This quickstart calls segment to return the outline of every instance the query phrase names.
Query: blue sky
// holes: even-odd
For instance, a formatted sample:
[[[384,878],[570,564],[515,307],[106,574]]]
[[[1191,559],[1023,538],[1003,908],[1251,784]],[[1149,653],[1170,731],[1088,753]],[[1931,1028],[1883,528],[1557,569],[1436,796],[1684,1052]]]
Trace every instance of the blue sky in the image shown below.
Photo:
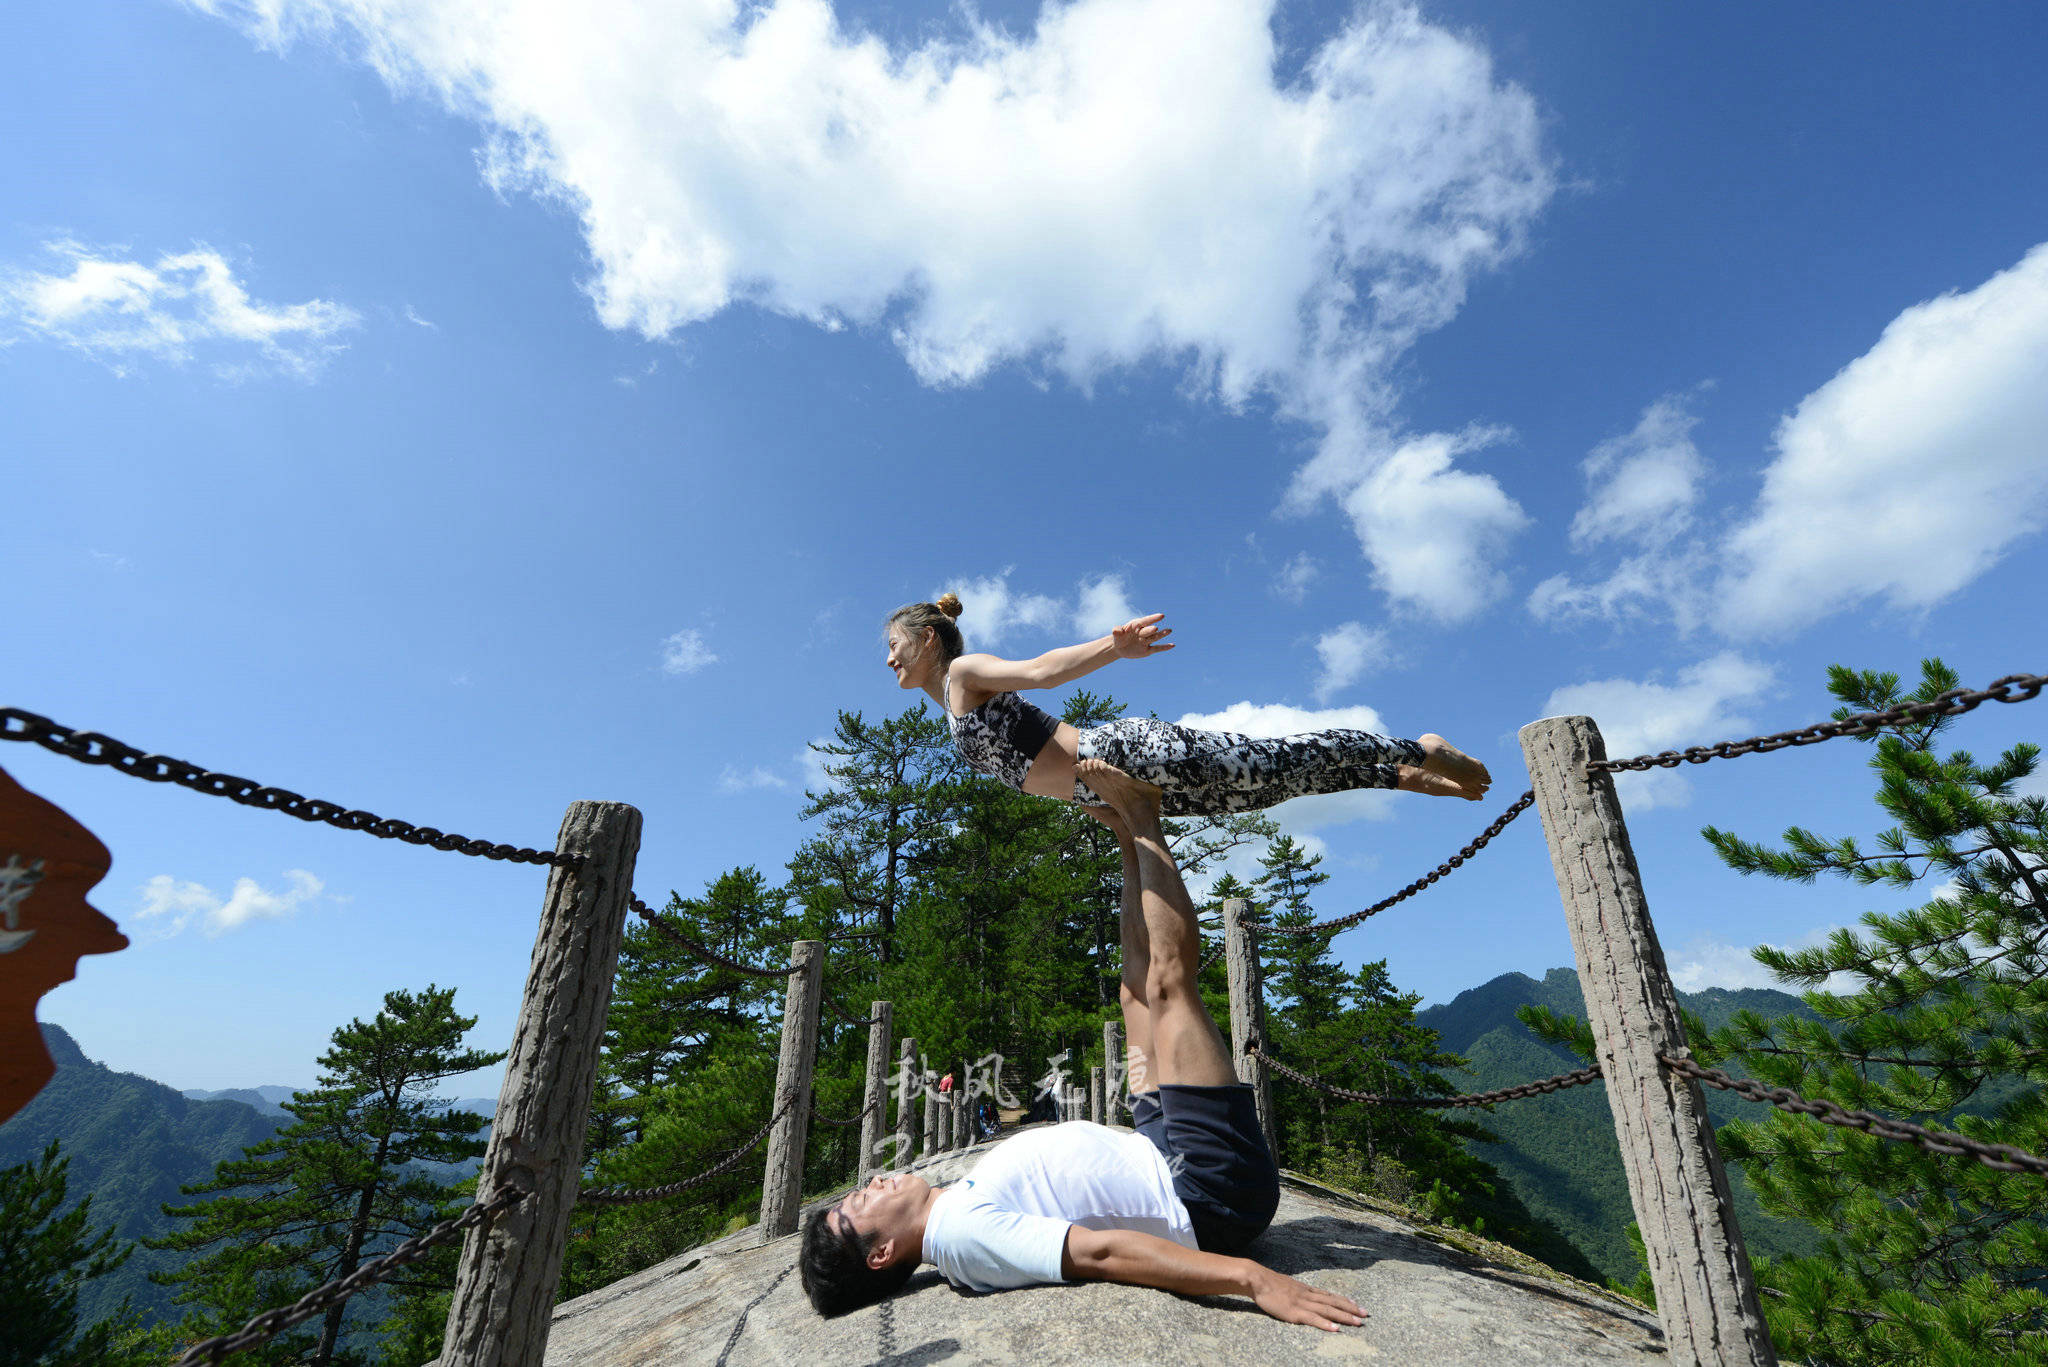
[[[2048,379],[2048,109],[2038,75],[2048,15],[2022,2],[1943,12],[1762,6],[1257,4],[1239,0],[1080,0],[1066,7],[400,0],[27,1],[0,55],[0,395],[8,482],[6,704],[298,791],[494,840],[547,845],[569,800],[624,799],[646,813],[638,888],[653,900],[748,863],[775,875],[800,841],[806,748],[844,707],[880,716],[904,704],[881,665],[880,618],[897,603],[959,589],[972,645],[1018,656],[1093,634],[1119,613],[1165,611],[1180,649],[1088,679],[1139,709],[1273,726],[1312,714],[1448,735],[1492,764],[1504,801],[1523,787],[1516,728],[1550,711],[1590,711],[1622,751],[1695,743],[1819,718],[1829,662],[1903,670],[1939,653],[1971,683],[2038,669]],[[116,861],[96,900],[136,941],[44,1000],[93,1057],[187,1088],[305,1082],[330,1030],[396,987],[454,983],[488,1046],[509,1038],[542,887],[538,873],[316,828],[9,746],[0,764],[101,835]],[[1795,943],[1897,897],[1745,883],[1717,867],[1697,828],[1871,830],[1862,748],[1841,743],[1656,776],[1625,795],[1665,948],[1685,986],[1758,981],[1747,947]],[[1336,942],[1435,1002],[1507,971],[1571,961],[1540,831],[1527,822],[1443,886]],[[1354,910],[1438,863],[1499,807],[1364,794],[1291,805],[1282,822],[1326,852],[1323,914]],[[1980,753],[2045,730],[2021,707],[1974,714],[1954,734]]]

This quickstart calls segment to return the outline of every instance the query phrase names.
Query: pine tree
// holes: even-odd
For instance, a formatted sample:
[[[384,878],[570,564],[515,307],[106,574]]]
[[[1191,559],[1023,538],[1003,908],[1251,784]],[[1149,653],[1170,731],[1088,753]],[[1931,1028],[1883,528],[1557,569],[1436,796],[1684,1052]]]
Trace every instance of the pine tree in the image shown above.
[[[53,1139],[39,1160],[0,1169],[0,1363],[61,1367],[102,1367],[159,1360],[169,1345],[160,1340],[138,1353],[133,1344],[140,1331],[139,1317],[124,1303],[113,1315],[81,1332],[78,1323],[78,1295],[81,1284],[121,1267],[135,1246],[118,1244],[111,1226],[92,1233],[91,1196],[59,1215],[66,1199],[68,1159],[60,1157],[60,1144]]]
[[[214,1199],[164,1211],[192,1224],[148,1246],[194,1252],[196,1256],[158,1280],[183,1287],[176,1299],[195,1308],[183,1327],[199,1337],[229,1331],[258,1310],[290,1301],[321,1284],[347,1276],[371,1256],[454,1215],[456,1189],[409,1165],[459,1164],[483,1155],[479,1114],[446,1110],[434,1095],[436,1083],[502,1061],[504,1053],[465,1049],[461,1041],[476,1020],[453,1012],[454,990],[430,986],[418,995],[402,989],[385,994],[382,1010],[370,1021],[354,1020],[334,1031],[330,1048],[320,1059],[319,1085],[284,1104],[297,1122],[217,1167],[213,1180],[181,1188],[184,1193]],[[326,1363],[354,1358],[336,1351],[353,1299],[330,1309],[316,1335],[291,1333],[258,1350],[264,1361]],[[388,1283],[402,1291],[439,1291],[414,1268]]]
[[[2017,743],[1989,765],[1934,744],[1954,718],[1897,724],[1873,740],[1878,804],[1895,824],[1875,836],[1873,848],[1791,827],[1776,850],[1708,826],[1703,834],[1732,869],[1802,883],[1826,874],[1858,885],[1933,895],[1910,911],[1874,910],[1818,947],[1790,952],[1761,946],[1754,956],[1786,982],[1801,985],[1820,1022],[1742,1014],[1700,1051],[1704,1058],[1733,1061],[1767,1084],[2038,1153],[2048,1152],[2048,885],[2048,802],[2019,790],[2036,769],[2038,746]],[[1774,1338],[1782,1354],[1830,1364],[2003,1364],[2048,1362],[2048,1301],[2039,1289],[2048,1260],[2048,1182],[1775,1111],[1764,1123],[1735,1122],[1719,1133],[1725,1154],[1744,1166],[1767,1212],[1808,1221],[1826,1233],[1821,1253],[1759,1268]],[[1958,682],[1954,671],[1930,658],[1913,693],[1902,695],[1897,675],[1832,667],[1827,684],[1843,715],[1932,699]],[[1842,974],[1852,990],[1826,990]]]

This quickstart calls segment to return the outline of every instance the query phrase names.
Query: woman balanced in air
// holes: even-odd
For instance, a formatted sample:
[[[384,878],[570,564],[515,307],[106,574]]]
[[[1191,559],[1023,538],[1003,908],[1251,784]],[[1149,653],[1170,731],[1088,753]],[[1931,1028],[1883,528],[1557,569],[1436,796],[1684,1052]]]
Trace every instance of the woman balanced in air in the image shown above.
[[[1025,792],[1094,806],[1102,802],[1075,774],[1079,759],[1097,758],[1162,791],[1162,811],[1168,816],[1217,816],[1269,807],[1298,796],[1373,787],[1479,800],[1492,782],[1485,766],[1432,733],[1410,742],[1352,729],[1331,729],[1272,739],[1194,729],[1143,717],[1128,717],[1081,729],[1061,721],[1018,696],[1021,689],[1058,687],[1118,659],[1137,659],[1171,649],[1160,613],[1131,620],[1103,637],[1020,661],[962,652],[959,598],[948,592],[936,601],[900,607],[888,620],[888,664],[903,689],[921,689],[937,701],[948,720],[957,751],[971,766]]]

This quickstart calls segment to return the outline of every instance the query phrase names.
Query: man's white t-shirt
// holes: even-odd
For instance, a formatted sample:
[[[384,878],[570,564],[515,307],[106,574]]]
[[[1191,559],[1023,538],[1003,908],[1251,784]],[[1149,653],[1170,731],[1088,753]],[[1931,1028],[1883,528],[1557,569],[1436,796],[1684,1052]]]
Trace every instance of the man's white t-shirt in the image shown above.
[[[941,1191],[928,1212],[922,1253],[953,1285],[981,1292],[1062,1280],[1062,1256],[1068,1227],[1139,1230],[1195,1249],[1197,1245],[1186,1208],[1175,1193],[1168,1163],[1149,1139],[1137,1133],[1078,1120],[1020,1134],[995,1147],[964,1179]]]

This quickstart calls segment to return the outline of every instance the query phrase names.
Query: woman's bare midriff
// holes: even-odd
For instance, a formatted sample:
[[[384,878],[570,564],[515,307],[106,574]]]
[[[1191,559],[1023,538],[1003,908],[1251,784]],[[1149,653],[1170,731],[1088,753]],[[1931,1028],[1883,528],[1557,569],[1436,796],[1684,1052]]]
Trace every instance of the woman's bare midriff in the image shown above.
[[[1027,769],[1022,788],[1027,793],[1070,801],[1073,795],[1078,744],[1078,729],[1062,721]]]

